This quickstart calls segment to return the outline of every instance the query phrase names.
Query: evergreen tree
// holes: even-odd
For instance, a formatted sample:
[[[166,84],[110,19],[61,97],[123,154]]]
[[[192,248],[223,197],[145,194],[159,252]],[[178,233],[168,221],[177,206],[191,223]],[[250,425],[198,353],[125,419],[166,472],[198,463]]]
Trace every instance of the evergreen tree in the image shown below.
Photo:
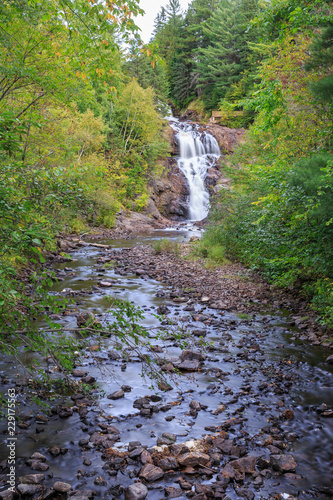
[[[213,10],[217,3],[217,0],[210,0],[208,3],[203,0],[194,0],[190,5],[184,20],[184,24],[172,62],[171,79],[170,83],[171,95],[179,106],[183,107],[190,101],[198,96],[198,73],[196,64],[198,49],[206,47],[209,43],[209,38],[204,34],[203,29],[211,15]]]
[[[306,67],[308,69],[318,69],[322,70],[323,74],[322,78],[311,86],[314,94],[318,100],[326,104],[329,104],[332,110],[333,98],[333,76],[331,72],[333,64],[333,21],[327,21],[327,24],[321,33],[314,41],[311,48],[312,56]]]
[[[206,109],[216,108],[219,102],[223,98],[230,87],[241,79],[243,74],[249,67],[248,57],[250,53],[248,42],[255,40],[256,36],[253,30],[249,28],[249,23],[256,13],[257,5],[255,0],[222,0],[213,13],[209,22],[203,28],[204,35],[208,37],[210,42],[208,46],[200,49],[198,58],[197,67],[199,74],[199,86],[202,90]]]

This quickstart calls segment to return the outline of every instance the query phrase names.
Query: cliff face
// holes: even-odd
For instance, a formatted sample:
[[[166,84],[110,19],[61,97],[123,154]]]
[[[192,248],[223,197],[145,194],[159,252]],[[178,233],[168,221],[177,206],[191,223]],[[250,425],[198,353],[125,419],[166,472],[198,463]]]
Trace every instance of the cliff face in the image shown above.
[[[212,123],[210,123],[203,129],[207,132],[213,135],[216,139],[219,145],[222,154],[229,154],[233,152],[235,147],[244,139],[245,129],[232,129]]]
[[[150,197],[156,208],[162,215],[173,220],[181,220],[186,218],[188,210],[187,198],[189,194],[189,187],[186,179],[177,165],[177,159],[170,158],[165,161],[165,177],[161,179],[153,179],[151,182],[151,187],[152,193]]]

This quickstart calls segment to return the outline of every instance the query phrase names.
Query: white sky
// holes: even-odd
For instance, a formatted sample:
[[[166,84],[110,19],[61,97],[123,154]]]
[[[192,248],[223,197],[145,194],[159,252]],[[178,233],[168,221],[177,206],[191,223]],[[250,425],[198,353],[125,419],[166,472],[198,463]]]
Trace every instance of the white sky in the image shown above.
[[[136,24],[142,29],[140,33],[142,38],[145,43],[148,43],[152,33],[154,26],[154,21],[156,17],[162,6],[166,6],[169,2],[168,0],[140,0],[140,6],[145,12],[145,16],[138,16],[135,20]],[[183,10],[186,10],[191,0],[178,0]]]

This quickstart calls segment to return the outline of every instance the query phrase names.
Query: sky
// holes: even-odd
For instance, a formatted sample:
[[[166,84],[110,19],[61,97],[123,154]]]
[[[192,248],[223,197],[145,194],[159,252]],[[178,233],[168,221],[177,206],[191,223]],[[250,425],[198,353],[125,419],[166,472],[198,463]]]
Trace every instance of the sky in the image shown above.
[[[144,42],[147,43],[149,42],[154,26],[154,21],[156,17],[162,6],[166,7],[165,6],[169,3],[168,0],[140,0],[140,6],[145,12],[145,16],[138,16],[135,20],[136,24],[141,28],[141,36]],[[179,0],[182,9],[186,10],[191,0]]]

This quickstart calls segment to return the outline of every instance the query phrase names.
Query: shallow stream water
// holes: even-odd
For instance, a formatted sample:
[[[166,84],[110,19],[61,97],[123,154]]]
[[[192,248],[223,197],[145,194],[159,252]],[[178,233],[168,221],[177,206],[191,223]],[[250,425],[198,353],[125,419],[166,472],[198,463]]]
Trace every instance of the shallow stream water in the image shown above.
[[[92,446],[84,449],[78,445],[80,439],[87,438],[100,422],[107,422],[118,427],[120,439],[114,446],[125,451],[129,442],[138,441],[149,448],[156,445],[157,439],[165,432],[176,434],[178,443],[199,439],[213,433],[206,428],[213,428],[233,417],[242,419],[242,425],[229,428],[230,439],[243,437],[247,443],[252,442],[251,455],[263,456],[262,442],[267,428],[275,423],[297,464],[296,475],[276,476],[267,479],[260,488],[253,490],[257,500],[277,494],[293,495],[299,498],[331,498],[333,490],[333,418],[323,418],[322,405],[333,406],[333,367],[324,362],[329,352],[321,347],[315,347],[294,338],[286,311],[271,311],[266,307],[262,312],[251,317],[233,312],[221,312],[191,301],[195,312],[184,311],[185,303],[175,304],[170,295],[170,289],[160,281],[135,275],[135,271],[124,274],[111,267],[105,268],[96,262],[105,250],[88,246],[71,252],[72,261],[55,265],[55,270],[62,281],[55,284],[52,293],[61,295],[63,290],[84,291],[82,295],[73,295],[74,304],[69,307],[69,314],[60,319],[69,329],[76,327],[75,311],[89,310],[102,320],[108,308],[107,295],[132,302],[145,310],[144,326],[151,330],[151,342],[161,347],[163,357],[171,361],[177,360],[182,351],[172,335],[175,326],[170,327],[170,339],[165,341],[154,338],[160,324],[155,315],[159,306],[167,304],[175,325],[180,325],[190,332],[194,329],[206,329],[207,357],[201,370],[187,375],[182,374],[171,380],[172,390],[165,393],[151,387],[151,381],[141,377],[141,363],[135,353],[130,353],[130,359],[111,360],[107,353],[113,348],[111,339],[103,340],[104,346],[96,355],[99,361],[99,367],[88,351],[82,367],[98,380],[95,402],[86,419],[80,419],[77,413],[66,419],[50,416],[46,424],[35,416],[44,411],[25,403],[25,395],[20,396],[20,412],[30,424],[27,429],[19,429],[17,444],[17,477],[34,472],[24,462],[36,451],[44,453],[50,466],[47,481],[52,485],[56,478],[69,483],[76,489],[93,489],[98,498],[116,498],[119,485],[125,487],[134,482],[136,466],[132,466],[133,472],[111,476],[103,469],[104,463],[99,452]],[[102,241],[116,251],[147,243],[162,237],[185,240],[199,232],[192,224],[184,224],[175,229],[160,231],[130,240]],[[3,392],[21,380],[15,360],[3,357],[0,361],[0,374]],[[163,399],[158,403],[164,407],[145,419],[132,404],[138,397],[157,394]],[[149,500],[165,499],[164,486],[178,486],[174,481],[180,473],[173,478],[160,480],[153,484],[148,496]],[[133,388],[121,399],[112,401],[106,397],[125,384]],[[3,433],[0,461],[7,459],[6,438],[6,423],[4,419],[0,428]],[[199,401],[205,409],[198,412],[196,419],[189,414],[191,400]],[[53,445],[69,450],[52,458],[48,451]],[[97,287],[99,280],[112,279],[114,283],[110,290]],[[194,312],[201,313],[210,318],[210,322],[193,321]],[[281,419],[281,410],[289,409],[294,412],[293,420]],[[107,485],[95,486],[96,475],[106,477]],[[230,499],[239,498],[231,485],[227,492]],[[212,479],[202,476],[199,482],[209,484]],[[1,476],[0,491],[5,489],[5,477]],[[82,465],[85,458],[91,459],[91,466]],[[68,397],[66,404],[73,407],[73,401]]]

